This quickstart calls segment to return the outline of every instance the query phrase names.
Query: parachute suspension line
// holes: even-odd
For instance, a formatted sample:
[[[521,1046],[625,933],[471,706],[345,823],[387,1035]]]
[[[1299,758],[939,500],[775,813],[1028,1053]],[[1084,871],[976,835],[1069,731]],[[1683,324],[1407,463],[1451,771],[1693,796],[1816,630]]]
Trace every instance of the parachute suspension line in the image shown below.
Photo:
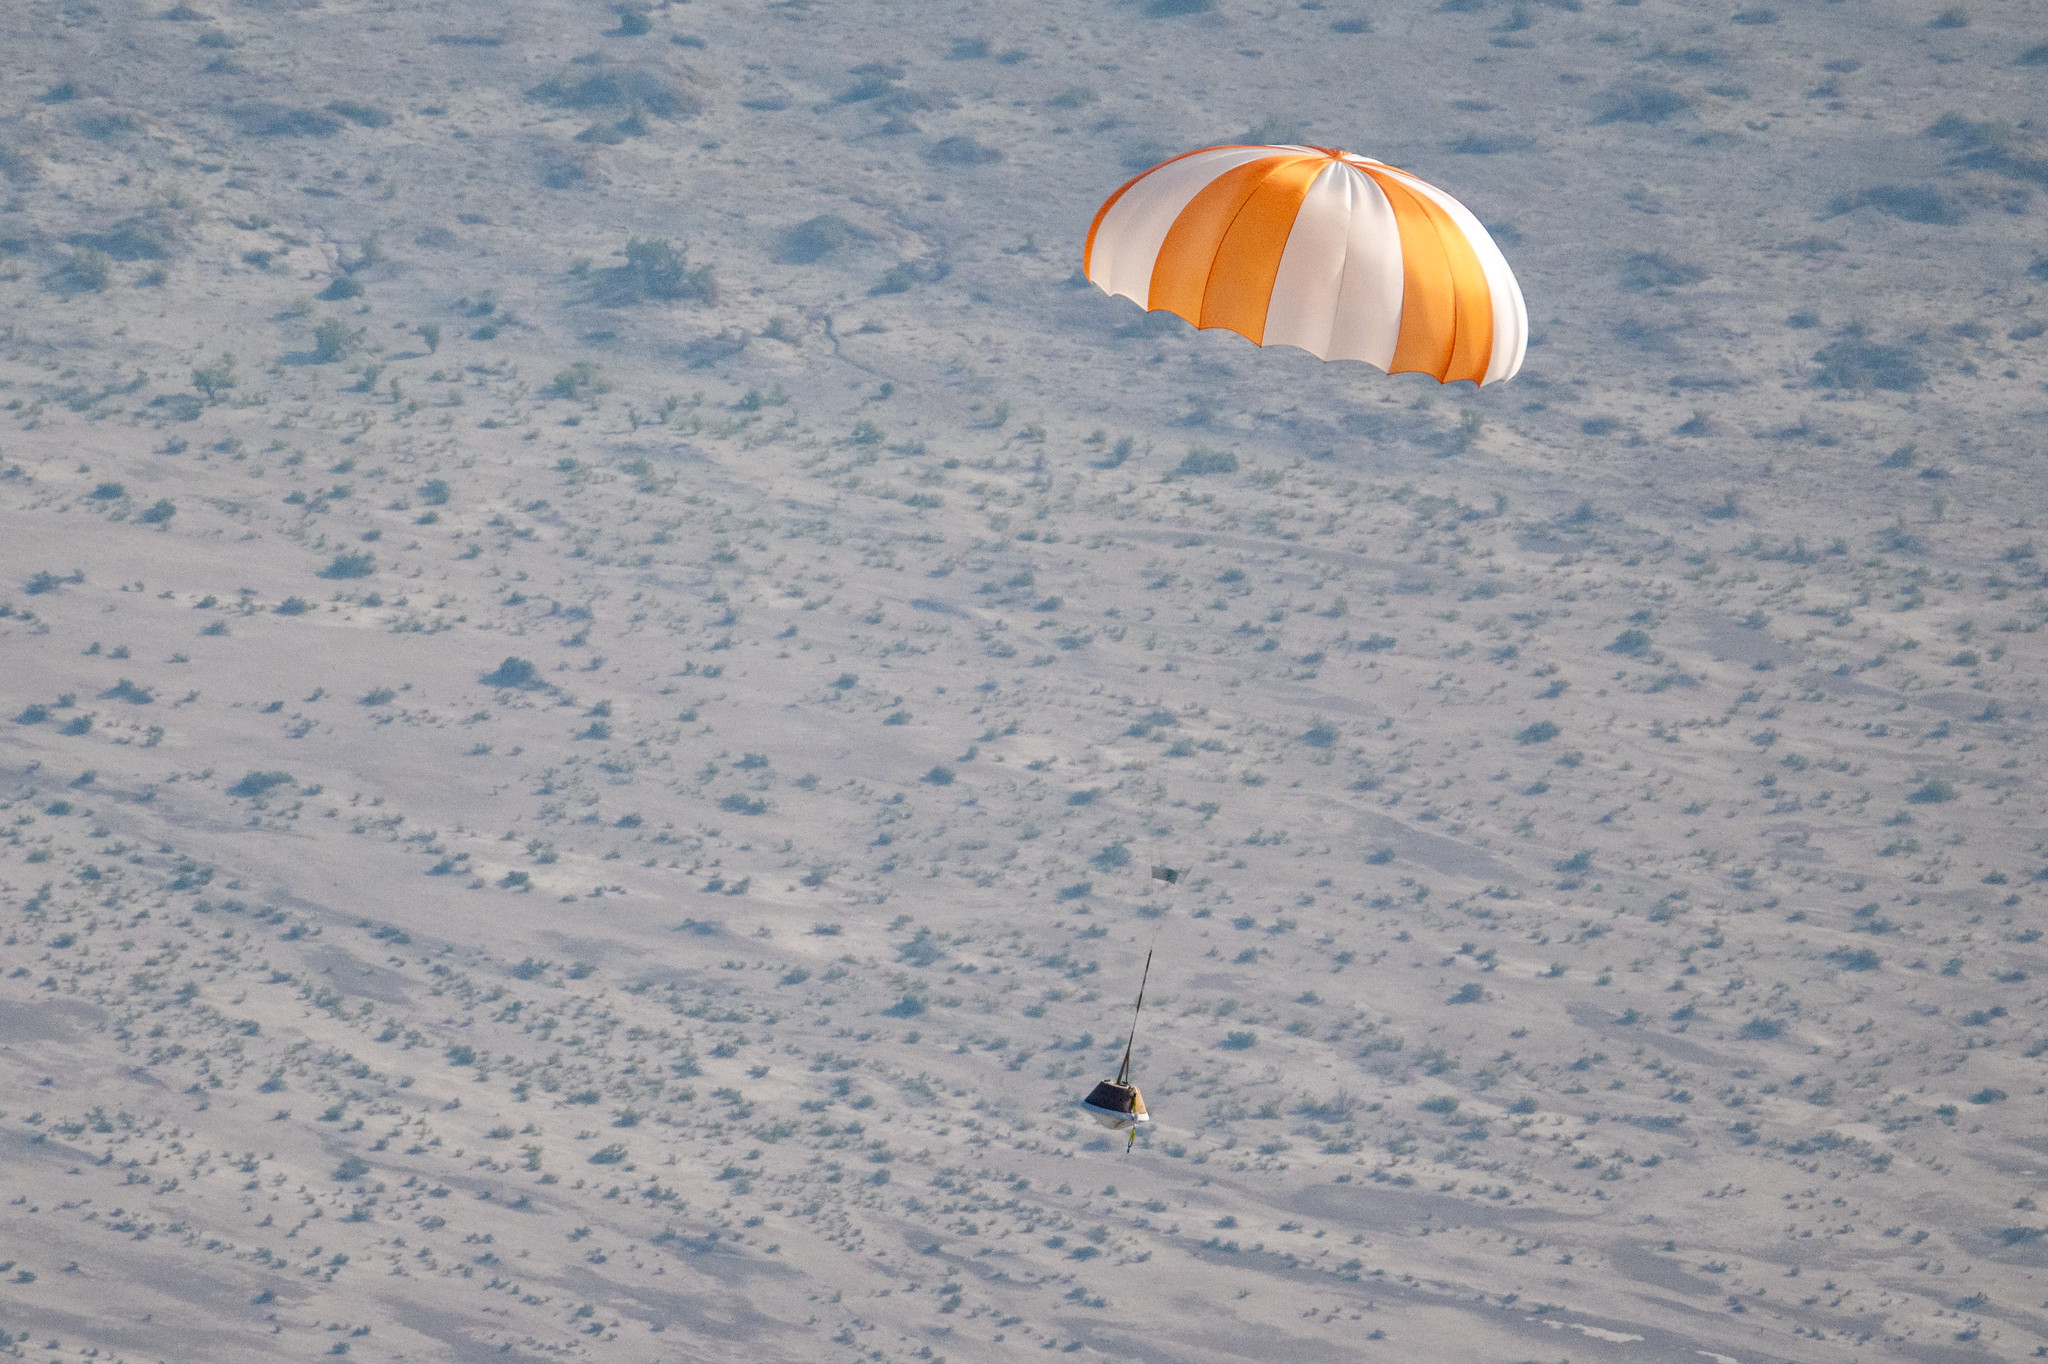
[[[1145,985],[1149,978],[1149,966],[1154,952],[1149,948],[1135,1007],[1131,1031],[1117,1077],[1117,1084],[1127,1084],[1138,1021],[1142,1008]]]

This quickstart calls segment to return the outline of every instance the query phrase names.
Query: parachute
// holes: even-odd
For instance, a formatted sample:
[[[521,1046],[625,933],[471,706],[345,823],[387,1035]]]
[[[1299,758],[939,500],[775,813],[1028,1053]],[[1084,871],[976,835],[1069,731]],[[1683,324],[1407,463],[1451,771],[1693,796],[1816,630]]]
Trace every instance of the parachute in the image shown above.
[[[1262,345],[1292,345],[1324,359],[1357,359],[1391,374],[1421,371],[1445,383],[1466,379],[1483,386],[1510,378],[1520,369],[1529,336],[1526,306],[1511,268],[1478,218],[1451,196],[1406,172],[1368,157],[1316,146],[1230,146],[1200,149],[1166,161],[1125,183],[1100,207],[1088,233],[1083,268],[1087,278],[1113,296],[1129,297],[1147,309],[1170,311],[1199,328],[1225,328]]]

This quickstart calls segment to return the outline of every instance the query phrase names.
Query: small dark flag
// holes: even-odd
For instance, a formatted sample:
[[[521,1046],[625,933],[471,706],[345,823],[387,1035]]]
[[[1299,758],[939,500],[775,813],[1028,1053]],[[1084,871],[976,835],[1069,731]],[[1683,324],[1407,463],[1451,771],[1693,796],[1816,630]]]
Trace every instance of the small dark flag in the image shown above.
[[[1181,876],[1181,872],[1174,868],[1163,866],[1153,866],[1151,870],[1152,878],[1172,884],[1178,882]]]

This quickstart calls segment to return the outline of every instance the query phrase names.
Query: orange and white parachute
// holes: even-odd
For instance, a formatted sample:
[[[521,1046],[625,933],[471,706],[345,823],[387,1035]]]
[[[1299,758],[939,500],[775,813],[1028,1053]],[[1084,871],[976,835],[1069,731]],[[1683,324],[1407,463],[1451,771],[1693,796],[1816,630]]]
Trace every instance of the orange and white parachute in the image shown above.
[[[1134,177],[1104,203],[1091,225],[1084,257],[1085,276],[1109,293],[1176,314],[1198,327],[1230,329],[1261,345],[1292,345],[1325,359],[1357,359],[1390,373],[1418,372],[1485,385],[1512,377],[1521,367],[1529,332],[1525,303],[1511,269],[1483,225],[1461,203],[1411,174],[1367,157],[1310,146],[1223,146],[1188,152]]]

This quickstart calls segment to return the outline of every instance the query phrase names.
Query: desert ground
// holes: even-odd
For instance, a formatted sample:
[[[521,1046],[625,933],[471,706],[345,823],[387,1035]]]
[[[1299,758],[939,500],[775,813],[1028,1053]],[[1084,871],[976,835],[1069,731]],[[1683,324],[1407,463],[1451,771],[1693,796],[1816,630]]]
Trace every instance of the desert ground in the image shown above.
[[[2017,0],[1674,3],[704,0],[693,3],[19,0],[0,94],[0,1358],[136,1361],[1000,1361],[1054,1353],[1144,1361],[1986,1361],[2048,1356],[2048,959],[2041,457],[2048,442],[2048,21]],[[1343,146],[1415,171],[1471,205],[1515,264],[1536,331],[1523,373],[1483,391],[1265,349],[1106,297],[1077,274],[1089,217],[1121,180],[1177,150],[1241,140]],[[1074,1107],[1119,1062],[1146,953],[1154,958],[1133,1064],[1154,1116],[1131,1151]]]

